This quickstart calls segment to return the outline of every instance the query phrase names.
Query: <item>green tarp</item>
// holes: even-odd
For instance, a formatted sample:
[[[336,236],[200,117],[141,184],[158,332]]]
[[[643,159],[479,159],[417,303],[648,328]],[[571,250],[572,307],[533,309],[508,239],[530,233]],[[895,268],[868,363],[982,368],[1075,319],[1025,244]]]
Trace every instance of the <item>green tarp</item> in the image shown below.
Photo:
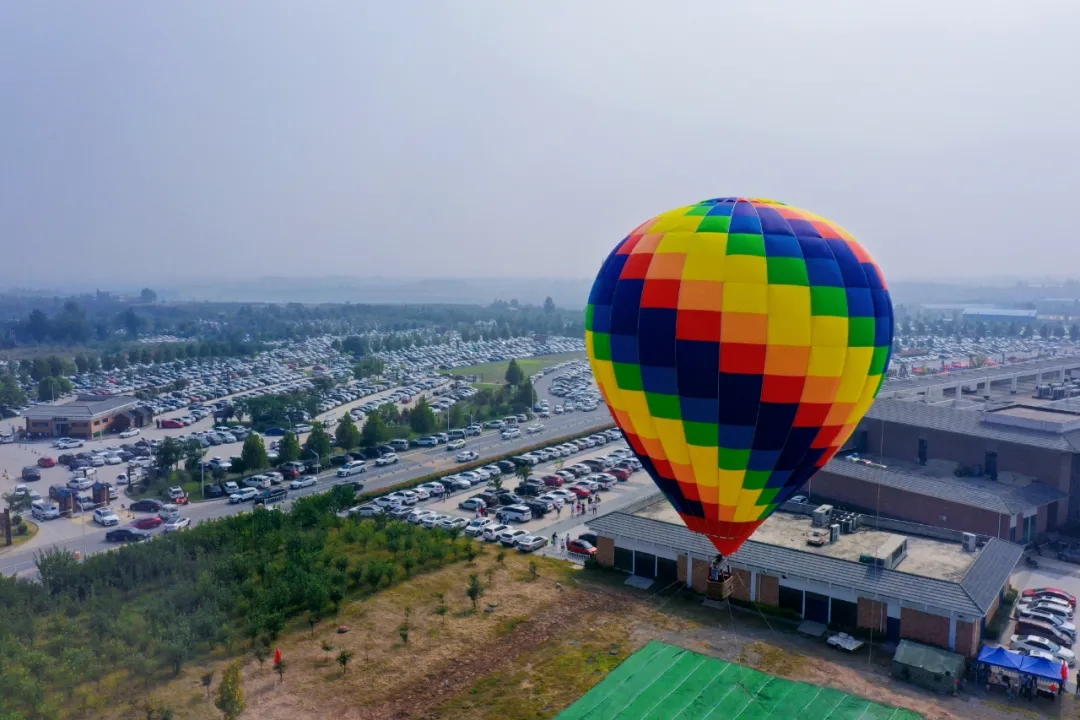
[[[882,705],[835,690],[778,678],[741,665],[729,663],[659,642],[652,642],[624,662],[577,702],[558,716],[560,720],[792,720],[918,720],[923,717],[911,711]]]
[[[961,655],[937,648],[902,639],[893,657],[892,670],[894,677],[940,692],[952,693],[956,690],[958,683],[964,672],[965,660]]]

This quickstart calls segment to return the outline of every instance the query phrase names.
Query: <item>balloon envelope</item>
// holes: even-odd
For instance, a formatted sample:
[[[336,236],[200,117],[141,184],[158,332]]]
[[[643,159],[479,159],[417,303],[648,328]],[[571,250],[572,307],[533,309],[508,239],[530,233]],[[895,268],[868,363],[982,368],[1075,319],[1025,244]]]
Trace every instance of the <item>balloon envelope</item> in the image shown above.
[[[718,198],[670,211],[645,222],[618,244],[603,264],[593,285],[586,313],[586,344],[594,375],[615,420],[646,469],[691,530],[707,535],[721,554],[732,554],[780,504],[790,498],[844,445],[871,404],[887,371],[893,335],[892,305],[882,273],[869,254],[845,229],[812,213],[769,200],[753,198]]]

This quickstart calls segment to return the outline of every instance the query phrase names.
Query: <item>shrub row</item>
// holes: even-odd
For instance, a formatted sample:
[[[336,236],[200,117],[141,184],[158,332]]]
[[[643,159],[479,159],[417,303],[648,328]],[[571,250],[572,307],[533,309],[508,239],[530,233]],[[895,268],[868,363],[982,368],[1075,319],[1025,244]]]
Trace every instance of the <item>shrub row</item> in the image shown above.
[[[589,430],[566,435],[497,455],[468,463],[464,463],[452,470],[442,470],[419,477],[403,481],[381,489],[359,493],[357,498],[360,503],[370,502],[379,497],[398,491],[412,488],[418,485],[451,475],[478,468],[530,452],[595,434],[617,427],[612,423],[606,425],[595,427]]]

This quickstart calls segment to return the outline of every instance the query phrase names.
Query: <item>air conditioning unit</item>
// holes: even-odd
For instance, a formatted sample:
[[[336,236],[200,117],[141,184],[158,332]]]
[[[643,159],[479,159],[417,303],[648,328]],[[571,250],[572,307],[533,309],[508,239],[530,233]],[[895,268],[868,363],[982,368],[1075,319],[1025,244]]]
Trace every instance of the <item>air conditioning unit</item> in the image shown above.
[[[830,534],[830,543],[834,543],[838,541],[840,536],[840,532],[841,528],[839,524],[834,523],[829,526]]]
[[[825,527],[829,522],[833,510],[833,506],[825,504],[827,505],[822,505],[815,509],[812,514],[812,527]]]
[[[965,551],[970,552],[975,552],[977,548],[977,535],[970,533],[963,533],[963,546]]]

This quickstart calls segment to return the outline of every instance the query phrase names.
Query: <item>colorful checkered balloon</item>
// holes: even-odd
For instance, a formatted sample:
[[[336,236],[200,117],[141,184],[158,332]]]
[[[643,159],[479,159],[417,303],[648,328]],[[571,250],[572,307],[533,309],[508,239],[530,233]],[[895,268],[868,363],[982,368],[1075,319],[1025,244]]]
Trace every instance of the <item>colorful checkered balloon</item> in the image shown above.
[[[777,507],[788,499],[843,446],[873,401],[887,370],[893,335],[892,306],[883,275],[867,251],[843,228],[814,214],[767,199],[731,197],[708,200],[659,215],[633,230],[606,259],[591,290],[586,317],[586,348],[599,386],[615,420],[649,473],[691,530],[708,536],[721,554],[731,555]]]

